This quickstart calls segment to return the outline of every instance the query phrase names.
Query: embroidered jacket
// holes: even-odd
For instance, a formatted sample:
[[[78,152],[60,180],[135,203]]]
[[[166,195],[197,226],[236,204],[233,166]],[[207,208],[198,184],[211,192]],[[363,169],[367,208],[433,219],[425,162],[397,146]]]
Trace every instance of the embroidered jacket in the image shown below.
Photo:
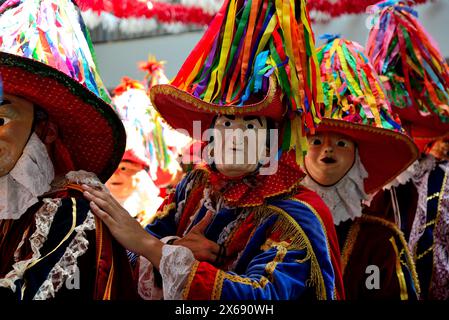
[[[105,226],[90,211],[88,201],[84,199],[80,186],[71,184],[65,186],[56,192],[48,194],[32,207],[18,220],[0,220],[0,297],[2,301],[10,299],[27,300],[35,299],[78,300],[89,300],[132,299],[137,298],[137,292],[132,277],[131,269],[124,249],[114,240]]]
[[[293,159],[286,155],[281,159],[277,174],[269,176],[255,176],[228,182],[219,174],[207,168],[197,168],[187,175],[162,205],[155,222],[147,227],[147,231],[159,238],[175,235],[181,237],[203,218],[208,210],[215,211],[214,219],[205,232],[206,238],[225,246],[227,255],[224,261],[219,265],[196,261],[191,271],[183,292],[184,299],[320,299],[336,299],[344,297],[339,261],[339,249],[335,231],[329,210],[317,194],[299,185],[303,175]],[[218,194],[213,191],[219,189]]]
[[[449,161],[436,162],[432,156],[428,156],[420,162],[421,170],[415,175],[414,180],[418,193],[416,214],[413,218],[413,225],[410,233],[409,246],[413,254],[420,283],[422,290],[422,299],[448,300],[449,298],[449,193]]]
[[[346,295],[347,299],[354,300],[375,300],[379,299],[398,300],[418,300],[420,289],[413,259],[403,233],[395,221],[395,216],[391,205],[386,205],[391,199],[389,190],[378,192],[371,202],[370,207],[365,208],[361,217],[341,223],[337,228],[337,232],[342,248],[342,269]]]

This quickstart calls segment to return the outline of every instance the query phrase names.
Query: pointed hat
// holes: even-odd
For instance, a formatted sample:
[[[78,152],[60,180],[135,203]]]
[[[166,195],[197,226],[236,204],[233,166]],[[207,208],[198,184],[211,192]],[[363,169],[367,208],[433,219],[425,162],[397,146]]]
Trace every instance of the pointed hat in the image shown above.
[[[155,107],[172,127],[184,129],[193,136],[193,121],[199,121],[203,131],[209,128],[215,115],[248,115],[265,116],[279,122],[285,119],[287,122],[283,139],[283,150],[296,147],[298,163],[302,161],[302,155],[307,150],[306,132],[313,130],[319,119],[316,112],[317,102],[322,101],[322,94],[313,36],[305,0],[287,1],[261,0],[225,0],[221,9],[210,24],[205,34],[187,58],[174,80],[168,85],[156,85],[151,90],[151,98]]]
[[[320,112],[322,120],[316,132],[330,131],[339,133],[348,137],[356,143],[362,163],[367,171],[369,176],[364,180],[365,193],[372,193],[391,181],[418,158],[418,151],[412,140],[405,133],[398,118],[392,115],[386,94],[379,77],[365,54],[362,46],[357,43],[335,37],[330,37],[327,43],[318,49],[318,58],[321,65],[321,72],[325,99]]]
[[[417,19],[418,15],[409,5],[410,1],[396,0],[382,1],[369,9],[374,16],[373,26],[370,32],[367,48],[367,53],[377,72],[385,78],[385,85],[394,111],[398,113],[403,123],[414,139],[421,151],[424,151],[426,144],[449,135],[449,67],[434,42]]]
[[[22,97],[44,109],[48,114],[51,121],[57,124],[62,143],[68,151],[75,170],[81,169],[96,173],[102,181],[106,181],[114,171],[122,157],[126,141],[124,128],[117,115],[108,103],[111,99],[99,76],[91,43],[87,30],[83,22],[78,7],[70,0],[8,0],[0,6],[0,75],[3,81],[3,89],[5,93]]]

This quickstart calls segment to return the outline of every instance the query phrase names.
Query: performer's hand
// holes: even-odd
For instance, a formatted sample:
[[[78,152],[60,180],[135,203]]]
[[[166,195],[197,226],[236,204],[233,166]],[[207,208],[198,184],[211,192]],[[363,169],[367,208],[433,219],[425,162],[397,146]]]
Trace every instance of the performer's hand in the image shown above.
[[[163,243],[143,229],[141,225],[114,199],[112,195],[104,191],[96,190],[83,184],[84,194],[85,198],[90,201],[90,205],[91,211],[103,221],[110,231],[113,236],[127,249],[145,257],[158,269],[162,251]]]
[[[172,244],[183,246],[189,248],[193,253],[197,261],[204,261],[213,263],[217,258],[218,253],[220,248],[218,244],[210,240],[205,237],[204,233],[207,227],[211,222],[213,217],[211,212],[207,212],[203,219],[190,230],[183,238],[177,240]]]

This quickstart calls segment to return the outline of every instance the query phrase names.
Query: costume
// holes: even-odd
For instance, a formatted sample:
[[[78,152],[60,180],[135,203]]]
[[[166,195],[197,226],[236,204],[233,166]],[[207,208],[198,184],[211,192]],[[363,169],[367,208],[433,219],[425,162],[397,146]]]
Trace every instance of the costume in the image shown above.
[[[339,263],[339,249],[329,210],[315,193],[299,186],[304,174],[298,165],[306,148],[304,132],[314,128],[316,102],[321,99],[313,37],[304,1],[281,3],[270,1],[241,2],[232,0],[226,2],[171,84],[154,86],[150,92],[153,105],[172,127],[186,130],[191,136],[195,136],[195,121],[201,124],[200,134],[215,124],[215,118],[230,119],[223,125],[229,125],[241,115],[244,120],[265,117],[277,123],[284,134],[276,138],[276,142],[283,141],[284,150],[273,147],[274,157],[251,173],[231,178],[218,170],[217,154],[213,153],[214,163],[192,169],[164,202],[154,223],[146,227],[147,231],[164,241],[173,236],[183,237],[208,212],[212,212],[214,217],[204,235],[221,246],[227,254],[219,255],[215,263],[196,260],[189,249],[173,245],[164,245],[159,269],[162,280],[162,293],[153,287],[155,275],[150,265],[141,258],[139,292],[144,298],[155,298],[162,294],[165,299],[335,299],[344,298]],[[261,171],[272,164],[277,164],[277,170],[265,175]],[[218,139],[215,135],[208,145],[216,146]],[[297,150],[289,150],[291,146],[297,146]]]
[[[2,299],[57,299],[84,300],[135,297],[130,268],[124,249],[115,242],[101,222],[91,213],[88,201],[84,199],[80,185],[84,183],[100,189],[117,166],[123,154],[125,145],[125,131],[117,115],[107,102],[109,98],[96,69],[87,32],[76,5],[70,1],[33,0],[19,1],[5,1],[0,7],[0,70],[4,91],[2,110],[16,110],[16,115],[6,115],[7,124],[14,126],[14,122],[30,118],[33,123],[24,139],[25,145],[12,170],[0,176],[0,295]],[[57,126],[58,133],[53,142],[46,142],[51,123]],[[20,137],[19,130],[26,128],[20,124],[16,128],[16,138]],[[7,142],[4,138],[6,132],[1,128],[1,143]],[[2,148],[2,164],[8,160]],[[26,110],[31,110],[27,117],[20,114]]]
[[[151,102],[142,84],[129,78],[124,78],[114,91],[113,103],[124,124],[127,134],[127,144],[125,153],[119,166],[106,185],[113,195],[128,212],[144,226],[153,220],[155,214],[164,199],[159,196],[159,189],[154,183],[149,172],[155,172],[160,163],[159,159],[166,157],[164,140],[161,136],[161,126],[155,115],[155,111],[151,107]]]
[[[326,186],[316,179],[309,169],[309,163],[306,158],[306,167],[309,175],[304,181],[304,185],[317,192],[330,208],[333,215],[342,252],[341,260],[346,295],[348,299],[416,299],[419,289],[413,262],[402,233],[396,225],[374,207],[369,211],[362,209],[362,201],[370,201],[377,191],[407,168],[418,156],[417,148],[403,130],[398,119],[391,115],[391,111],[382,85],[377,74],[365,55],[363,47],[356,43],[336,37],[328,36],[327,43],[318,49],[318,59],[321,64],[321,72],[325,97],[325,102],[321,111],[323,118],[317,129],[317,135],[328,133],[342,135],[355,144],[355,159],[349,171],[335,184]],[[378,266],[380,273],[380,286],[375,291],[367,285],[367,270],[371,265]]]
[[[447,137],[449,130],[449,113],[447,109],[449,102],[449,68],[433,41],[417,20],[417,13],[403,1],[386,1],[373,6],[374,21],[367,46],[367,51],[372,62],[378,72],[384,77],[386,86],[394,111],[398,113],[404,126],[409,132],[422,153],[421,157],[416,165],[409,169],[408,175],[389,189],[390,196],[384,198],[384,208],[392,207],[401,228],[405,233],[415,261],[422,290],[421,299],[449,299],[449,264],[447,259],[448,251],[447,223],[449,215],[445,200],[447,196],[447,162],[436,159],[428,153],[436,141]],[[406,194],[403,190],[410,190]]]
[[[159,114],[152,108],[152,117],[155,125],[152,136],[153,148],[150,149],[152,162],[151,173],[153,180],[160,190],[162,197],[165,197],[169,191],[175,187],[182,177],[183,172],[177,159],[182,150],[191,142],[191,138],[187,135],[178,132],[169,126]],[[146,72],[145,79],[147,93],[149,96],[152,86],[159,84],[165,84],[169,83],[164,71],[164,61],[158,61],[152,56],[150,56],[146,62],[142,62],[139,66],[141,70]]]

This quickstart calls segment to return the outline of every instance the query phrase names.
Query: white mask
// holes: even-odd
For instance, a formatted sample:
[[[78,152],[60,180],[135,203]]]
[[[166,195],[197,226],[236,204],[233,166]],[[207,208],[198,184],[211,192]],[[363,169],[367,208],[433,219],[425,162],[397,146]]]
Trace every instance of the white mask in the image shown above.
[[[48,154],[45,146],[34,132],[26,145],[21,156],[11,171],[0,179],[0,219],[18,219],[33,205],[38,202],[38,197],[42,195],[50,190],[50,185],[54,178],[54,168]]]

